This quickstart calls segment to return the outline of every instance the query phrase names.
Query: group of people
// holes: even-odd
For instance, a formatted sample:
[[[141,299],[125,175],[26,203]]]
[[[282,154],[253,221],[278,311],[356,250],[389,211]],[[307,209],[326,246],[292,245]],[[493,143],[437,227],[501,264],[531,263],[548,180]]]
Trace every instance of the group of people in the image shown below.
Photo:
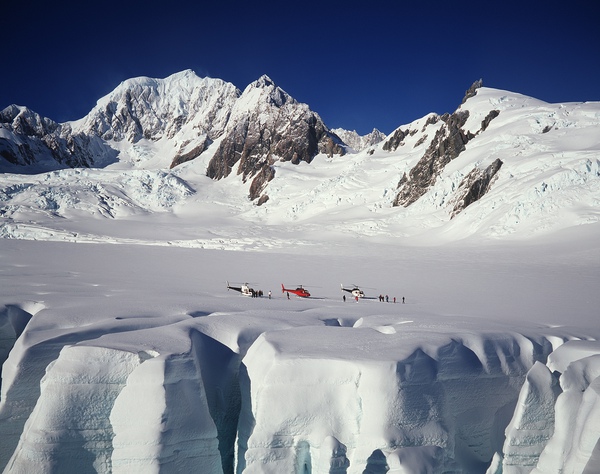
[[[389,302],[389,297],[388,295],[384,295],[386,296],[380,294],[378,298],[380,302]],[[355,296],[354,298],[357,303],[359,300],[359,296]],[[405,297],[402,297],[402,303],[405,304]],[[346,302],[346,297],[347,296],[343,295],[343,301]],[[393,303],[396,303],[396,297],[393,297]],[[289,294],[288,297],[289,299]]]
[[[388,295],[384,295],[386,296],[380,294],[379,297],[379,301],[382,302],[389,302],[389,297]],[[404,305],[405,301],[405,297],[402,297],[402,302]],[[396,303],[396,297],[393,297],[393,303]]]

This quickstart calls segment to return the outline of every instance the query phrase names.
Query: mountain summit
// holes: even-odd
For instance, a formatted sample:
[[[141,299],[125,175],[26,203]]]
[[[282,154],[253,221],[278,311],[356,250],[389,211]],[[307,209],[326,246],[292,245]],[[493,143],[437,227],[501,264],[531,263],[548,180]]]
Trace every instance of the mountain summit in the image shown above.
[[[302,161],[310,163],[318,153],[343,155],[345,151],[344,145],[336,135],[329,131],[319,116],[306,105],[298,102],[280,88],[268,76],[264,75],[256,81],[248,85],[232,109],[228,124],[221,142],[208,166],[207,175],[214,179],[220,179],[229,175],[235,165],[244,182],[249,178],[254,177],[250,187],[250,200],[259,197],[266,185],[274,176],[273,163],[277,161],[287,161],[297,164]],[[265,195],[258,203],[264,202],[269,198]]]

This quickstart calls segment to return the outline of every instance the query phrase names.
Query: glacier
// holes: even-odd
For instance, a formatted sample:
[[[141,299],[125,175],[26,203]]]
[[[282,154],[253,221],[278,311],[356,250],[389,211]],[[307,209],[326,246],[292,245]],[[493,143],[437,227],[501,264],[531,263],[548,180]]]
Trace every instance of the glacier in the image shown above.
[[[6,472],[285,472],[346,473],[365,472],[554,472],[556,465],[565,465],[564,472],[592,472],[597,458],[599,330],[595,319],[597,266],[580,256],[576,275],[564,266],[541,265],[541,261],[522,264],[519,252],[479,247],[480,261],[464,259],[470,250],[407,249],[402,257],[375,253],[362,261],[361,275],[385,289],[403,267],[415,282],[405,286],[407,303],[380,303],[375,297],[344,303],[336,285],[326,286],[348,266],[344,251],[312,256],[299,253],[247,252],[123,244],[81,244],[3,239],[0,243],[4,271],[13,275],[0,292],[5,309],[0,313],[4,354],[0,414],[1,458]],[[291,265],[316,285],[315,298],[290,300],[274,291],[272,298],[248,298],[226,291],[225,274],[247,274],[249,268],[263,282],[275,281]],[[508,269],[523,271],[525,265],[532,272],[514,295],[514,307],[530,308],[525,320],[507,306],[498,308],[505,317],[491,317],[479,308],[495,303],[494,294],[503,284]],[[561,289],[584,302],[571,306],[577,319],[552,314],[553,301],[539,302],[538,295],[542,287]],[[436,287],[460,274],[459,291],[436,294]],[[486,273],[489,279],[479,287],[474,282]]]
[[[366,138],[317,125],[327,138],[336,133],[352,142],[343,155],[326,149],[297,162],[273,155],[270,139],[286,127],[286,117],[301,127],[318,120],[306,105],[297,103],[264,76],[242,92],[230,84],[184,71],[163,80],[140,78],[125,81],[80,120],[59,125],[16,106],[5,110],[0,128],[3,150],[38,149],[48,142],[84,161],[54,163],[47,149],[28,165],[3,162],[0,189],[0,376],[0,469],[7,473],[157,472],[346,474],[361,473],[600,473],[600,328],[598,321],[600,266],[600,164],[599,103],[550,104],[518,94],[479,86],[451,115],[430,114],[400,127],[387,138],[375,132]],[[447,159],[414,203],[394,207],[400,187],[417,177],[412,171],[427,155]],[[230,173],[218,180],[207,175],[207,167],[229,139],[256,162],[232,162]],[[259,168],[273,171],[260,189],[268,198],[259,203],[251,198],[249,175]],[[273,297],[247,298],[228,290],[226,281],[248,282]],[[366,298],[343,301],[339,283],[364,287]],[[312,298],[287,298],[280,285],[307,285]],[[253,121],[252,139],[261,136],[266,142],[237,142],[247,121]],[[453,132],[463,141],[447,149]],[[78,154],[87,141],[90,136],[88,154]]]

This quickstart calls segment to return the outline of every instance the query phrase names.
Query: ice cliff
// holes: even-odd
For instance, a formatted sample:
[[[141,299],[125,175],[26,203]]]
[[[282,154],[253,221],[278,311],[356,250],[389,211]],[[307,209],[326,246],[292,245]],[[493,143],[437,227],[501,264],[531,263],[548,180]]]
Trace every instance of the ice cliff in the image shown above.
[[[3,368],[0,426],[3,441],[0,453],[6,472],[179,472],[312,473],[412,472],[418,466],[426,472],[555,472],[552,467],[561,464],[567,472],[590,472],[598,456],[600,344],[578,340],[581,334],[565,329],[512,329],[492,323],[485,331],[468,320],[453,319],[452,324],[375,316],[354,319],[325,319],[320,315],[303,315],[288,319],[277,314],[242,316],[224,313],[199,317],[139,318],[93,321],[78,327],[49,327],[43,310],[34,315],[22,335],[18,337]],[[3,311],[3,328],[10,327],[9,311]]]

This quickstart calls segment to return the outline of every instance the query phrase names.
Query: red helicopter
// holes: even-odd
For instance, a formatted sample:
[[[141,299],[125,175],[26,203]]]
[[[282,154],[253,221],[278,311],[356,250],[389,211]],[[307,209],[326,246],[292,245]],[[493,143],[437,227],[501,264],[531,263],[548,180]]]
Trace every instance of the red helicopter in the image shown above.
[[[309,292],[300,285],[298,288],[294,289],[286,289],[282,283],[282,293],[286,293],[286,292],[295,294],[296,296],[305,298],[311,296]]]

